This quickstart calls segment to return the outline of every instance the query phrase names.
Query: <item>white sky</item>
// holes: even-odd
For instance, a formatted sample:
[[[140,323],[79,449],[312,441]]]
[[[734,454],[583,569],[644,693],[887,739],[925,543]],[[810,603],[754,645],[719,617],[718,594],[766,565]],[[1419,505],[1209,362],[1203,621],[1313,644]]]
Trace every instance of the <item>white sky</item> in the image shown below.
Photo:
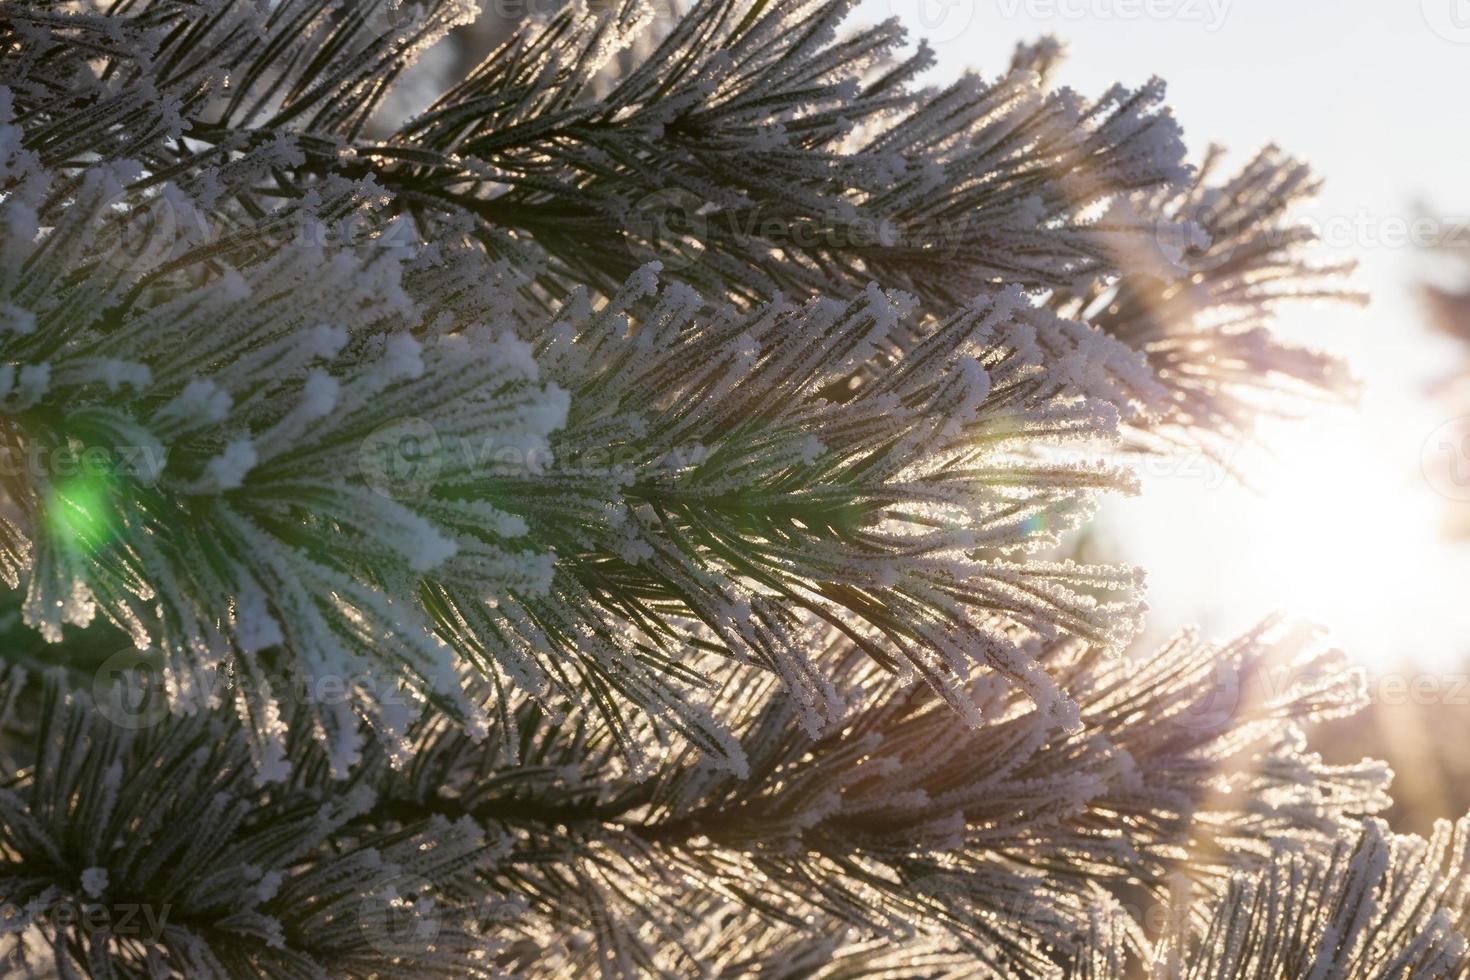
[[[1362,263],[1354,285],[1375,297],[1367,312],[1341,307],[1291,310],[1281,325],[1291,336],[1345,355],[1367,387],[1359,415],[1298,426],[1280,440],[1281,464],[1261,477],[1270,493],[1256,496],[1203,472],[1146,477],[1143,497],[1106,506],[1106,529],[1128,560],[1150,572],[1151,634],[1199,621],[1211,635],[1229,634],[1277,608],[1328,625],[1344,648],[1369,665],[1383,667],[1402,659],[1445,671],[1470,664],[1470,541],[1457,544],[1438,535],[1446,504],[1421,475],[1421,452],[1437,428],[1458,413],[1425,393],[1428,382],[1459,367],[1470,369],[1470,354],[1428,333],[1413,288],[1429,271],[1425,255],[1391,238],[1427,204],[1434,213],[1470,220],[1470,0],[866,0],[858,12],[865,21],[895,16],[935,45],[944,77],[968,65],[990,76],[1005,66],[1015,42],[1053,32],[1070,46],[1058,81],[1095,95],[1117,80],[1136,85],[1155,73],[1169,82],[1169,99],[1193,151],[1221,141],[1240,158],[1269,141],[1310,162],[1328,182],[1321,201],[1303,213],[1337,232],[1325,255],[1352,256]]]

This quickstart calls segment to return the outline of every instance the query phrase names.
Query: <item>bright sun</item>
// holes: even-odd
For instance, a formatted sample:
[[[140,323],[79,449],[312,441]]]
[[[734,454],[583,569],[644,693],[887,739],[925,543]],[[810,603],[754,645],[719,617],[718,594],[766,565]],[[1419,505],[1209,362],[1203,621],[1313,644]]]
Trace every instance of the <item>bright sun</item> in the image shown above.
[[[1422,443],[1411,426],[1377,434],[1354,419],[1300,423],[1270,436],[1276,457],[1255,469],[1255,493],[1233,484],[1219,469],[1198,462],[1156,467],[1145,474],[1143,496],[1109,506],[1106,513],[1120,553],[1149,571],[1152,633],[1165,632],[1197,620],[1213,635],[1229,634],[1276,610],[1326,626],[1339,646],[1367,665],[1387,667],[1403,660],[1431,670],[1470,669],[1470,604],[1463,592],[1470,575],[1470,543],[1448,541],[1441,531],[1448,502],[1423,479],[1418,461]]]

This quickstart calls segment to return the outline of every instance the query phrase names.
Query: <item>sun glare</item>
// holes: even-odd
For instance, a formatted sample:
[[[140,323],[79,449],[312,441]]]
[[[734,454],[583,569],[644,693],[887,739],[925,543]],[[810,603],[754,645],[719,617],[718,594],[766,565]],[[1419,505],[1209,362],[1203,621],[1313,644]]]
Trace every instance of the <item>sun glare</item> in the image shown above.
[[[1199,618],[1209,632],[1224,635],[1274,611],[1321,624],[1346,651],[1369,666],[1409,663],[1446,670],[1463,662],[1470,645],[1470,606],[1459,592],[1470,565],[1465,547],[1442,536],[1446,503],[1421,476],[1417,443],[1400,438],[1386,444],[1353,418],[1297,424],[1269,435],[1274,457],[1253,468],[1254,491],[1239,487],[1217,468],[1180,466],[1145,474],[1143,496],[1110,507],[1121,553],[1149,570],[1152,633],[1166,632]]]
[[[1426,490],[1415,471],[1399,472],[1374,455],[1360,433],[1317,429],[1314,434],[1289,442],[1280,453],[1279,468],[1264,475],[1258,497],[1248,498],[1251,533],[1247,540],[1254,570],[1288,610],[1320,620],[1330,626],[1358,621],[1394,587],[1391,580],[1423,564],[1438,542],[1435,525],[1421,498]]]

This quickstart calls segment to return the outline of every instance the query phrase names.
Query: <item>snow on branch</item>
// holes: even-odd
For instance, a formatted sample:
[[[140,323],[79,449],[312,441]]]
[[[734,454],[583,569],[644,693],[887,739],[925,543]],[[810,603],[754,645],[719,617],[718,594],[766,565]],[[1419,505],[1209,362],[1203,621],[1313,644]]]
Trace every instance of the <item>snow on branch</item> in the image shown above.
[[[0,206],[0,217],[18,227],[0,287],[36,328],[0,336],[0,352],[12,365],[7,421],[28,473],[13,490],[22,515],[5,557],[27,621],[53,643],[99,614],[162,656],[169,697],[180,711],[230,700],[254,736],[261,772],[278,777],[282,724],[273,674],[344,678],[349,698],[310,721],[343,770],[357,757],[356,714],[391,742],[426,703],[479,731],[487,707],[517,689],[578,704],[593,696],[638,767],[648,746],[622,706],[595,695],[608,684],[656,722],[741,765],[701,704],[698,658],[711,653],[774,670],[803,702],[813,731],[841,712],[840,698],[807,649],[817,630],[835,627],[887,666],[917,672],[973,722],[979,721],[964,688],[977,669],[1003,672],[1049,710],[1068,702],[1018,644],[1027,636],[1074,635],[1117,648],[1135,625],[1134,573],[1039,560],[1035,553],[1086,516],[1092,493],[1130,485],[1101,462],[1056,462],[1043,449],[1095,450],[1159,394],[1138,355],[1087,325],[1060,319],[1015,291],[977,298],[940,322],[922,321],[910,296],[872,286],[854,301],[775,302],[747,312],[708,304],[683,284],[657,289],[657,264],[641,268],[613,298],[596,306],[581,293],[543,321],[513,316],[504,278],[472,242],[394,246],[391,227],[356,248],[295,243],[205,271],[132,250],[125,219],[174,197],[126,190],[117,165],[83,171],[61,199],[44,170]],[[306,222],[373,207],[372,186],[339,182],[330,194],[287,206],[279,219]],[[79,455],[102,464],[60,468],[56,460]],[[886,342],[900,331],[916,339],[903,351]]]
[[[369,181],[412,236],[432,241],[469,232],[521,287],[517,301],[545,307],[580,285],[611,296],[639,266],[655,258],[711,299],[752,304],[775,296],[854,295],[872,281],[916,295],[927,312],[941,318],[980,293],[1016,285],[1142,350],[1174,396],[1170,407],[1136,421],[1168,442],[1228,442],[1249,431],[1268,383],[1312,395],[1341,391],[1345,378],[1335,361],[1280,343],[1263,330],[1270,307],[1284,296],[1338,296],[1331,273],[1298,257],[1309,235],[1285,216],[1289,204],[1313,188],[1305,169],[1269,151],[1230,182],[1208,184],[1214,153],[1193,179],[1158,81],[1088,99],[1046,81],[1060,50],[1054,42],[1026,49],[994,80],[971,75],[939,90],[918,85],[930,52],[901,53],[905,34],[896,22],[845,32],[850,0],[701,0],[644,57],[603,85],[610,58],[655,30],[643,0],[625,0],[593,10],[574,2],[543,24],[530,22],[424,113],[370,140],[363,129],[395,78],[428,44],[468,16],[458,0],[410,6],[367,0],[340,7],[296,0],[261,11],[248,4],[148,4],[104,15],[4,3],[17,50],[0,74],[24,130],[23,153],[39,166],[73,176],[88,158],[138,160],[134,188],[180,187],[171,205],[207,212],[208,239],[169,257],[178,262],[223,258],[260,248],[274,204],[321,192],[335,180]]]
[[[1340,285],[1352,269],[1351,263],[1328,263],[1310,257],[1318,233],[1293,213],[1293,206],[1315,196],[1320,184],[1306,165],[1271,147],[1261,151],[1233,176],[1218,178],[1224,153],[1218,146],[1208,152],[1195,178],[1187,187],[1154,192],[1131,205],[1156,218],[1157,234],[1120,263],[1122,277],[1052,298],[1061,314],[1085,319],[1144,354],[1168,393],[1166,405],[1148,425],[1132,428],[1143,446],[1200,446],[1223,462],[1254,437],[1258,420],[1269,417],[1294,417],[1316,404],[1347,402],[1357,390],[1346,364],[1330,354],[1283,340],[1271,330],[1276,309],[1287,302],[1365,301]]]
[[[1390,834],[1381,820],[1364,821],[1358,829],[1342,833],[1331,849],[1324,852],[1281,847],[1266,868],[1236,875],[1209,908],[1204,929],[1182,928],[1153,948],[1149,976],[1161,980],[1252,980],[1281,977],[1405,978],[1409,980],[1449,980],[1470,970],[1470,947],[1465,936],[1470,922],[1470,819],[1438,822],[1430,839]],[[1181,904],[1174,919],[1184,923],[1187,911]]]
[[[1017,294],[978,301],[934,328],[922,344],[893,360],[881,344],[911,316],[909,298],[871,288],[859,302],[778,303],[749,313],[708,308],[684,285],[653,293],[650,269],[600,309],[575,298],[536,347],[545,374],[570,391],[571,414],[551,442],[556,463],[545,473],[495,474],[479,488],[525,519],[529,539],[550,542],[558,557],[548,596],[508,597],[488,611],[478,594],[448,582],[437,597],[440,631],[470,658],[488,653],[507,674],[533,672],[530,686],[562,688],[554,666],[572,656],[609,683],[640,685],[649,665],[666,662],[672,673],[704,650],[774,671],[803,706],[806,725],[815,732],[841,712],[841,697],[809,650],[822,630],[836,628],[879,662],[920,675],[973,723],[980,719],[964,688],[978,668],[1005,673],[1047,709],[1067,710],[1064,698],[1017,644],[1022,636],[1076,635],[1115,648],[1131,631],[1132,573],[1037,559],[1035,551],[1077,520],[1094,490],[1126,487],[1119,474],[1098,464],[1050,462],[1039,449],[1107,437],[1108,422],[1137,409],[1134,385],[1150,385],[1131,352],[1098,333],[1030,306]],[[877,379],[837,402],[825,396],[869,366]],[[709,722],[687,713],[676,727],[708,731]],[[1082,376],[1069,375],[1078,355],[1089,364]],[[606,719],[617,731],[626,716],[611,711]]]
[[[252,778],[246,742],[237,728],[216,712],[132,732],[118,727],[83,694],[67,689],[52,676],[24,695],[33,706],[24,768],[0,784],[0,967],[10,976],[53,967],[66,976],[312,977],[317,976],[492,977],[494,944],[464,909],[451,909],[455,895],[463,902],[476,873],[505,850],[469,821],[430,820],[390,831],[344,834],[344,829],[374,805],[371,791],[325,794],[262,793]],[[4,696],[17,697],[14,675],[0,683]]]
[[[692,749],[668,761],[647,781],[621,777],[617,743],[587,715],[551,716],[527,702],[480,747],[440,723],[417,728],[413,765],[397,771],[376,754],[353,777],[383,792],[367,823],[472,818],[492,837],[511,835],[519,841],[485,877],[487,889],[525,902],[527,912],[510,928],[508,942],[617,974],[652,968],[698,930],[753,915],[792,940],[824,927],[901,942],[914,935],[963,947],[996,969],[1042,975],[1063,951],[1077,951],[1099,888],[1140,886],[1162,901],[1181,872],[1209,887],[1224,887],[1233,870],[1263,865],[1281,841],[1325,849],[1360,816],[1386,807],[1382,766],[1328,767],[1302,749],[1300,725],[1359,707],[1363,686],[1334,654],[1290,631],[1269,627],[1222,649],[1182,639],[1138,667],[1103,659],[1076,642],[1052,645],[1040,658],[1060,674],[1096,678],[1079,704],[1080,727],[1069,732],[1002,683],[985,685],[988,723],[971,732],[921,684],[899,682],[840,640],[828,652],[853,707],[839,729],[816,739],[802,729],[800,705],[741,674],[729,675],[748,695],[726,708],[750,766],[747,778],[722,771]],[[292,775],[303,787],[328,777],[324,764],[305,759]]]
[[[1118,449],[1233,445],[1282,391],[1318,398],[1342,380],[1332,360],[1279,343],[1264,329],[1279,300],[1333,294],[1287,207],[1313,186],[1306,169],[1270,150],[1221,183],[1213,154],[1192,173],[1158,81],[1089,98],[1048,85],[1059,45],[1023,47],[1002,75],[921,88],[929,51],[905,52],[897,23],[844,32],[850,0],[701,0],[664,30],[644,2],[571,3],[512,39],[414,119],[390,119],[394,84],[420,53],[474,14],[463,0],[132,1],[108,7],[0,0],[0,577],[11,587],[0,618],[0,952],[7,968],[102,976],[434,976],[662,974],[1113,976],[1143,958],[1170,976],[1330,975],[1339,960],[1370,976],[1461,969],[1464,827],[1415,842],[1361,821],[1387,806],[1381,765],[1329,766],[1304,748],[1303,726],[1360,704],[1360,682],[1336,657],[1272,624],[1221,648],[1184,636],[1150,659],[1123,655],[1142,614],[1135,571],[1057,560],[1048,552],[1089,517],[1096,494],[1133,488]],[[1182,895],[1173,935],[1149,937],[1114,903]],[[1188,913],[1190,886],[1216,903],[1210,922]]]

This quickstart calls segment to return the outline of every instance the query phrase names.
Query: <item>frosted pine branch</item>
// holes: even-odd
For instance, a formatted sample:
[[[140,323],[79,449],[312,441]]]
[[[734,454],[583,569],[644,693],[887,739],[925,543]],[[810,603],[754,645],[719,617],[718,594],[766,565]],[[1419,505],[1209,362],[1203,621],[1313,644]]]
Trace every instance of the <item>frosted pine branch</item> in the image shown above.
[[[1088,679],[1077,731],[1067,731],[1002,684],[990,685],[986,725],[971,733],[921,685],[896,683],[852,649],[832,649],[853,708],[840,729],[817,740],[804,732],[796,699],[750,687],[734,721],[751,775],[732,777],[689,750],[641,783],[619,776],[617,747],[591,718],[552,719],[528,704],[479,748],[440,724],[419,731],[413,765],[397,774],[370,760],[353,778],[384,791],[380,814],[398,820],[473,818],[492,836],[515,834],[522,840],[487,879],[487,887],[528,901],[524,944],[616,973],[652,970],[700,925],[747,908],[773,928],[802,931],[813,921],[894,939],[919,931],[1023,971],[1040,970],[1087,919],[1094,887],[1144,884],[1161,897],[1181,870],[1206,884],[1269,858],[1273,840],[1326,848],[1356,816],[1386,807],[1382,766],[1331,768],[1302,750],[1298,725],[1360,706],[1362,682],[1325,651],[1273,630],[1220,649],[1181,640],[1139,669],[1100,659],[1076,643],[1054,646],[1040,659],[1068,682]],[[326,774],[316,763],[297,765],[295,778],[310,784]],[[1226,675],[1235,677],[1237,698],[1221,706]]]
[[[1225,151],[1212,146],[1190,185],[1145,195],[1131,205],[1156,218],[1156,237],[1119,265],[1125,272],[1115,281],[1097,281],[1076,295],[1059,294],[1055,300],[1061,314],[1086,319],[1146,355],[1159,381],[1168,389],[1167,404],[1149,426],[1132,429],[1143,445],[1199,445],[1221,461],[1255,436],[1258,421],[1267,417],[1294,417],[1316,405],[1349,401],[1357,391],[1347,365],[1328,353],[1286,342],[1270,332],[1276,308],[1290,302],[1366,301],[1341,286],[1353,265],[1312,259],[1317,233],[1293,214],[1292,207],[1315,196],[1320,184],[1307,166],[1272,147],[1261,151],[1234,176],[1217,178]]]
[[[267,678],[283,647],[302,676],[353,678],[352,705],[390,739],[427,700],[477,730],[485,703],[516,689],[580,700],[559,666],[568,656],[713,752],[729,750],[689,697],[688,651],[706,649],[776,671],[809,705],[814,728],[841,706],[803,648],[816,626],[836,626],[885,663],[912,668],[974,718],[961,688],[978,666],[1005,672],[1046,705],[1060,697],[1009,633],[1070,634],[1115,646],[1128,634],[1131,574],[1027,559],[1078,518],[1092,491],[1128,485],[1106,466],[1049,464],[1035,452],[1045,442],[1105,440],[1154,388],[1137,355],[1087,326],[1059,320],[1012,292],[911,332],[924,340],[895,356],[883,341],[915,316],[910,298],[872,288],[860,300],[775,303],[747,314],[707,307],[687,286],[655,292],[652,266],[603,305],[576,298],[547,325],[464,321],[472,304],[506,308],[493,271],[475,247],[345,251],[293,247],[196,284],[180,269],[137,291],[111,262],[101,202],[117,192],[115,168],[88,171],[50,233],[12,238],[11,302],[35,312],[37,330],[0,340],[15,361],[10,421],[15,454],[48,459],[77,446],[125,464],[84,478],[41,473],[15,490],[23,516],[7,558],[14,585],[25,579],[24,618],[52,642],[101,613],[163,657],[171,696],[180,708],[230,697],[260,742],[258,762],[273,773],[281,725]],[[357,752],[350,716],[323,711],[313,722],[345,769]],[[426,444],[421,470],[397,478],[405,437]],[[883,375],[838,403],[824,396],[859,371]],[[20,194],[0,206],[11,224],[39,220]],[[317,210],[336,208],[361,190],[345,184]],[[386,707],[386,692],[406,687],[409,711]]]
[[[536,303],[552,302],[582,284],[611,295],[648,258],[663,259],[711,299],[767,300],[773,293],[850,295],[872,281],[912,293],[939,316],[983,291],[1011,285],[1064,297],[1098,298],[1087,313],[1150,355],[1178,393],[1168,421],[1202,438],[1211,426],[1245,427],[1260,407],[1240,395],[1257,384],[1236,374],[1186,372],[1180,358],[1207,345],[1249,363],[1250,378],[1288,379],[1308,392],[1340,384],[1340,367],[1283,345],[1258,330],[1275,282],[1304,281],[1296,293],[1333,294],[1327,278],[1292,255],[1303,239],[1282,212],[1309,184],[1302,171],[1264,159],[1235,182],[1186,193],[1183,150],[1156,83],[1089,101],[1042,81],[1056,46],[1043,45],[993,81],[970,76],[939,92],[915,87],[929,54],[902,55],[897,24],[841,35],[847,0],[802,0],[756,10],[741,0],[702,2],[608,92],[594,85],[613,55],[647,31],[647,11],[629,0],[595,15],[574,4],[545,27],[527,26],[429,110],[382,140],[364,140],[361,129],[386,84],[365,91],[361,65],[406,59],[464,14],[444,3],[415,16],[367,2],[358,18],[331,18],[307,3],[280,4],[266,16],[231,7],[216,22],[183,5],[127,19],[137,43],[108,45],[118,90],[139,79],[130,109],[148,124],[116,131],[112,90],[99,89],[94,105],[46,100],[27,66],[66,53],[70,34],[113,31],[88,17],[38,18],[35,56],[12,62],[17,104],[48,124],[32,142],[43,166],[66,167],[73,160],[52,134],[79,134],[146,163],[139,187],[174,180],[207,210],[237,202],[246,213],[211,214],[212,240],[189,254],[221,257],[254,247],[268,202],[300,195],[330,177],[373,178],[419,237],[436,239],[462,219]],[[320,85],[296,82],[297,53],[329,41],[342,56],[322,62]],[[206,105],[220,64],[234,64],[229,100]],[[1192,250],[1207,236],[1209,285],[1187,282],[1203,257]],[[163,82],[148,73],[160,58],[189,65]],[[147,26],[158,20],[175,28],[158,52]],[[389,26],[404,28],[378,39],[370,32]]]
[[[1040,659],[1068,680],[1089,680],[1074,732],[1054,722],[1005,685],[988,685],[989,721],[972,733],[920,683],[899,683],[852,648],[831,651],[834,672],[854,704],[839,730],[817,740],[803,730],[800,705],[771,681],[725,709],[751,766],[745,779],[719,770],[692,748],[668,762],[650,780],[624,776],[616,740],[588,711],[563,719],[524,701],[482,744],[440,719],[421,721],[411,732],[413,761],[396,769],[392,753],[371,749],[346,781],[333,776],[329,758],[307,738],[296,738],[287,782],[263,787],[250,778],[242,739],[220,711],[131,733],[114,728],[85,698],[53,688],[40,711],[21,709],[9,719],[13,731],[28,731],[25,767],[11,786],[12,810],[0,822],[6,847],[26,857],[6,887],[33,905],[48,887],[74,893],[83,870],[100,867],[116,889],[159,905],[171,892],[150,884],[152,850],[186,845],[194,817],[238,799],[236,838],[220,837],[222,850],[198,859],[245,865],[241,907],[267,919],[298,915],[297,906],[251,902],[251,870],[281,869],[280,894],[307,896],[312,871],[287,871],[276,851],[253,855],[247,827],[282,845],[300,834],[288,866],[310,868],[327,840],[414,841],[413,833],[448,834],[457,850],[439,883],[427,866],[409,870],[439,908],[434,925],[497,910],[493,939],[515,957],[528,942],[548,969],[558,959],[617,974],[655,968],[691,933],[743,909],[797,945],[825,920],[836,935],[882,935],[896,942],[917,931],[997,967],[1046,972],[1058,950],[1073,948],[1101,885],[1145,884],[1165,897],[1176,873],[1223,885],[1231,870],[1267,862],[1275,840],[1328,848],[1357,815],[1385,807],[1384,775],[1370,764],[1356,769],[1328,768],[1301,751],[1298,724],[1352,710],[1362,702],[1359,682],[1320,648],[1278,630],[1253,635],[1223,650],[1180,640],[1139,669],[1101,659],[1076,642],[1051,646]],[[126,818],[127,806],[173,800],[141,825]],[[224,932],[188,936],[223,957],[217,946],[246,941]],[[46,820],[64,821],[73,842],[44,843]],[[371,864],[352,877],[351,894],[374,895]],[[108,833],[126,833],[131,843],[109,857]],[[261,923],[268,935],[294,935],[290,922]],[[300,823],[342,800],[341,816]],[[312,954],[315,933],[299,926],[303,953]]]
[[[1467,945],[1467,863],[1470,859],[1470,817],[1454,822],[1440,821],[1429,839],[1391,834],[1380,820],[1365,821],[1356,832],[1342,834],[1329,852],[1316,852],[1282,848],[1263,870],[1236,875],[1210,908],[1203,931],[1184,928],[1152,949],[1149,976],[1169,980],[1339,976],[1433,980],[1462,976],[1470,964],[1470,949]],[[1183,923],[1188,910],[1178,907],[1175,921]]]
[[[977,667],[1005,672],[1045,706],[1067,704],[1009,634],[1075,635],[1116,647],[1131,629],[1131,574],[1026,559],[1077,520],[1091,491],[1127,486],[1105,466],[1046,463],[1036,449],[1060,439],[1093,444],[1145,412],[1160,390],[1137,355],[1084,324],[1058,319],[1013,290],[972,299],[961,312],[933,321],[907,295],[871,287],[856,301],[775,302],[748,312],[708,306],[683,285],[655,295],[652,264],[605,302],[578,295],[556,313],[516,314],[515,283],[469,239],[398,246],[398,220],[354,249],[290,241],[232,268],[192,253],[172,259],[127,236],[143,216],[198,230],[205,218],[174,185],[125,191],[138,166],[124,161],[62,177],[31,161],[2,211],[12,230],[6,292],[32,329],[10,333],[12,451],[50,459],[77,446],[125,463],[86,480],[41,473],[14,488],[20,513],[6,558],[13,585],[25,580],[24,618],[52,642],[100,613],[161,655],[171,698],[181,710],[231,699],[253,735],[262,772],[277,777],[283,724],[268,677],[284,665],[301,676],[351,678],[349,702],[311,720],[343,770],[358,753],[351,707],[391,741],[427,702],[478,731],[485,705],[518,688],[579,703],[589,692],[561,671],[566,657],[650,716],[739,767],[739,756],[697,702],[691,656],[707,650],[776,671],[805,702],[813,730],[841,709],[833,688],[803,650],[816,627],[837,627],[883,663],[918,671],[959,710],[977,718],[961,689]],[[267,224],[314,229],[387,206],[374,181],[336,178],[272,213]],[[399,441],[433,443],[426,479],[393,484]],[[597,701],[637,768],[647,748],[620,706]]]
[[[1002,75],[921,88],[928,50],[906,51],[898,24],[846,31],[847,0],[704,0],[664,27],[641,2],[577,3],[527,26],[414,119],[392,119],[396,83],[426,48],[474,15],[464,3],[144,1],[107,7],[0,1],[0,454],[0,663],[0,953],[17,973],[132,977],[742,975],[1114,976],[1138,963],[1216,976],[1324,970],[1339,954],[1367,971],[1452,969],[1462,955],[1459,839],[1389,840],[1362,819],[1387,806],[1382,765],[1328,766],[1304,747],[1303,727],[1359,705],[1362,685],[1337,657],[1271,624],[1224,648],[1184,636],[1150,659],[1123,655],[1141,614],[1136,571],[1060,560],[1052,553],[1104,492],[1131,490],[1119,450],[1234,446],[1282,394],[1321,398],[1341,380],[1332,360],[1283,345],[1265,330],[1278,300],[1332,292],[1286,209],[1312,185],[1304,169],[1270,151],[1224,184],[1190,168],[1158,81],[1089,98],[1048,85],[1060,45],[1023,46]],[[1281,916],[1283,893],[1308,909],[1311,931],[1238,944]],[[1179,899],[1170,936],[1146,935],[1128,901]]]
[[[46,691],[29,690],[27,699],[41,708],[28,741],[26,767],[0,782],[0,965],[8,975],[117,976],[268,977],[490,977],[493,945],[466,913],[448,913],[449,903],[472,896],[473,873],[504,849],[469,823],[434,820],[377,834],[347,830],[372,804],[372,793],[265,795],[256,787],[244,737],[218,714],[175,720],[143,732],[121,730],[83,695],[48,682]]]

